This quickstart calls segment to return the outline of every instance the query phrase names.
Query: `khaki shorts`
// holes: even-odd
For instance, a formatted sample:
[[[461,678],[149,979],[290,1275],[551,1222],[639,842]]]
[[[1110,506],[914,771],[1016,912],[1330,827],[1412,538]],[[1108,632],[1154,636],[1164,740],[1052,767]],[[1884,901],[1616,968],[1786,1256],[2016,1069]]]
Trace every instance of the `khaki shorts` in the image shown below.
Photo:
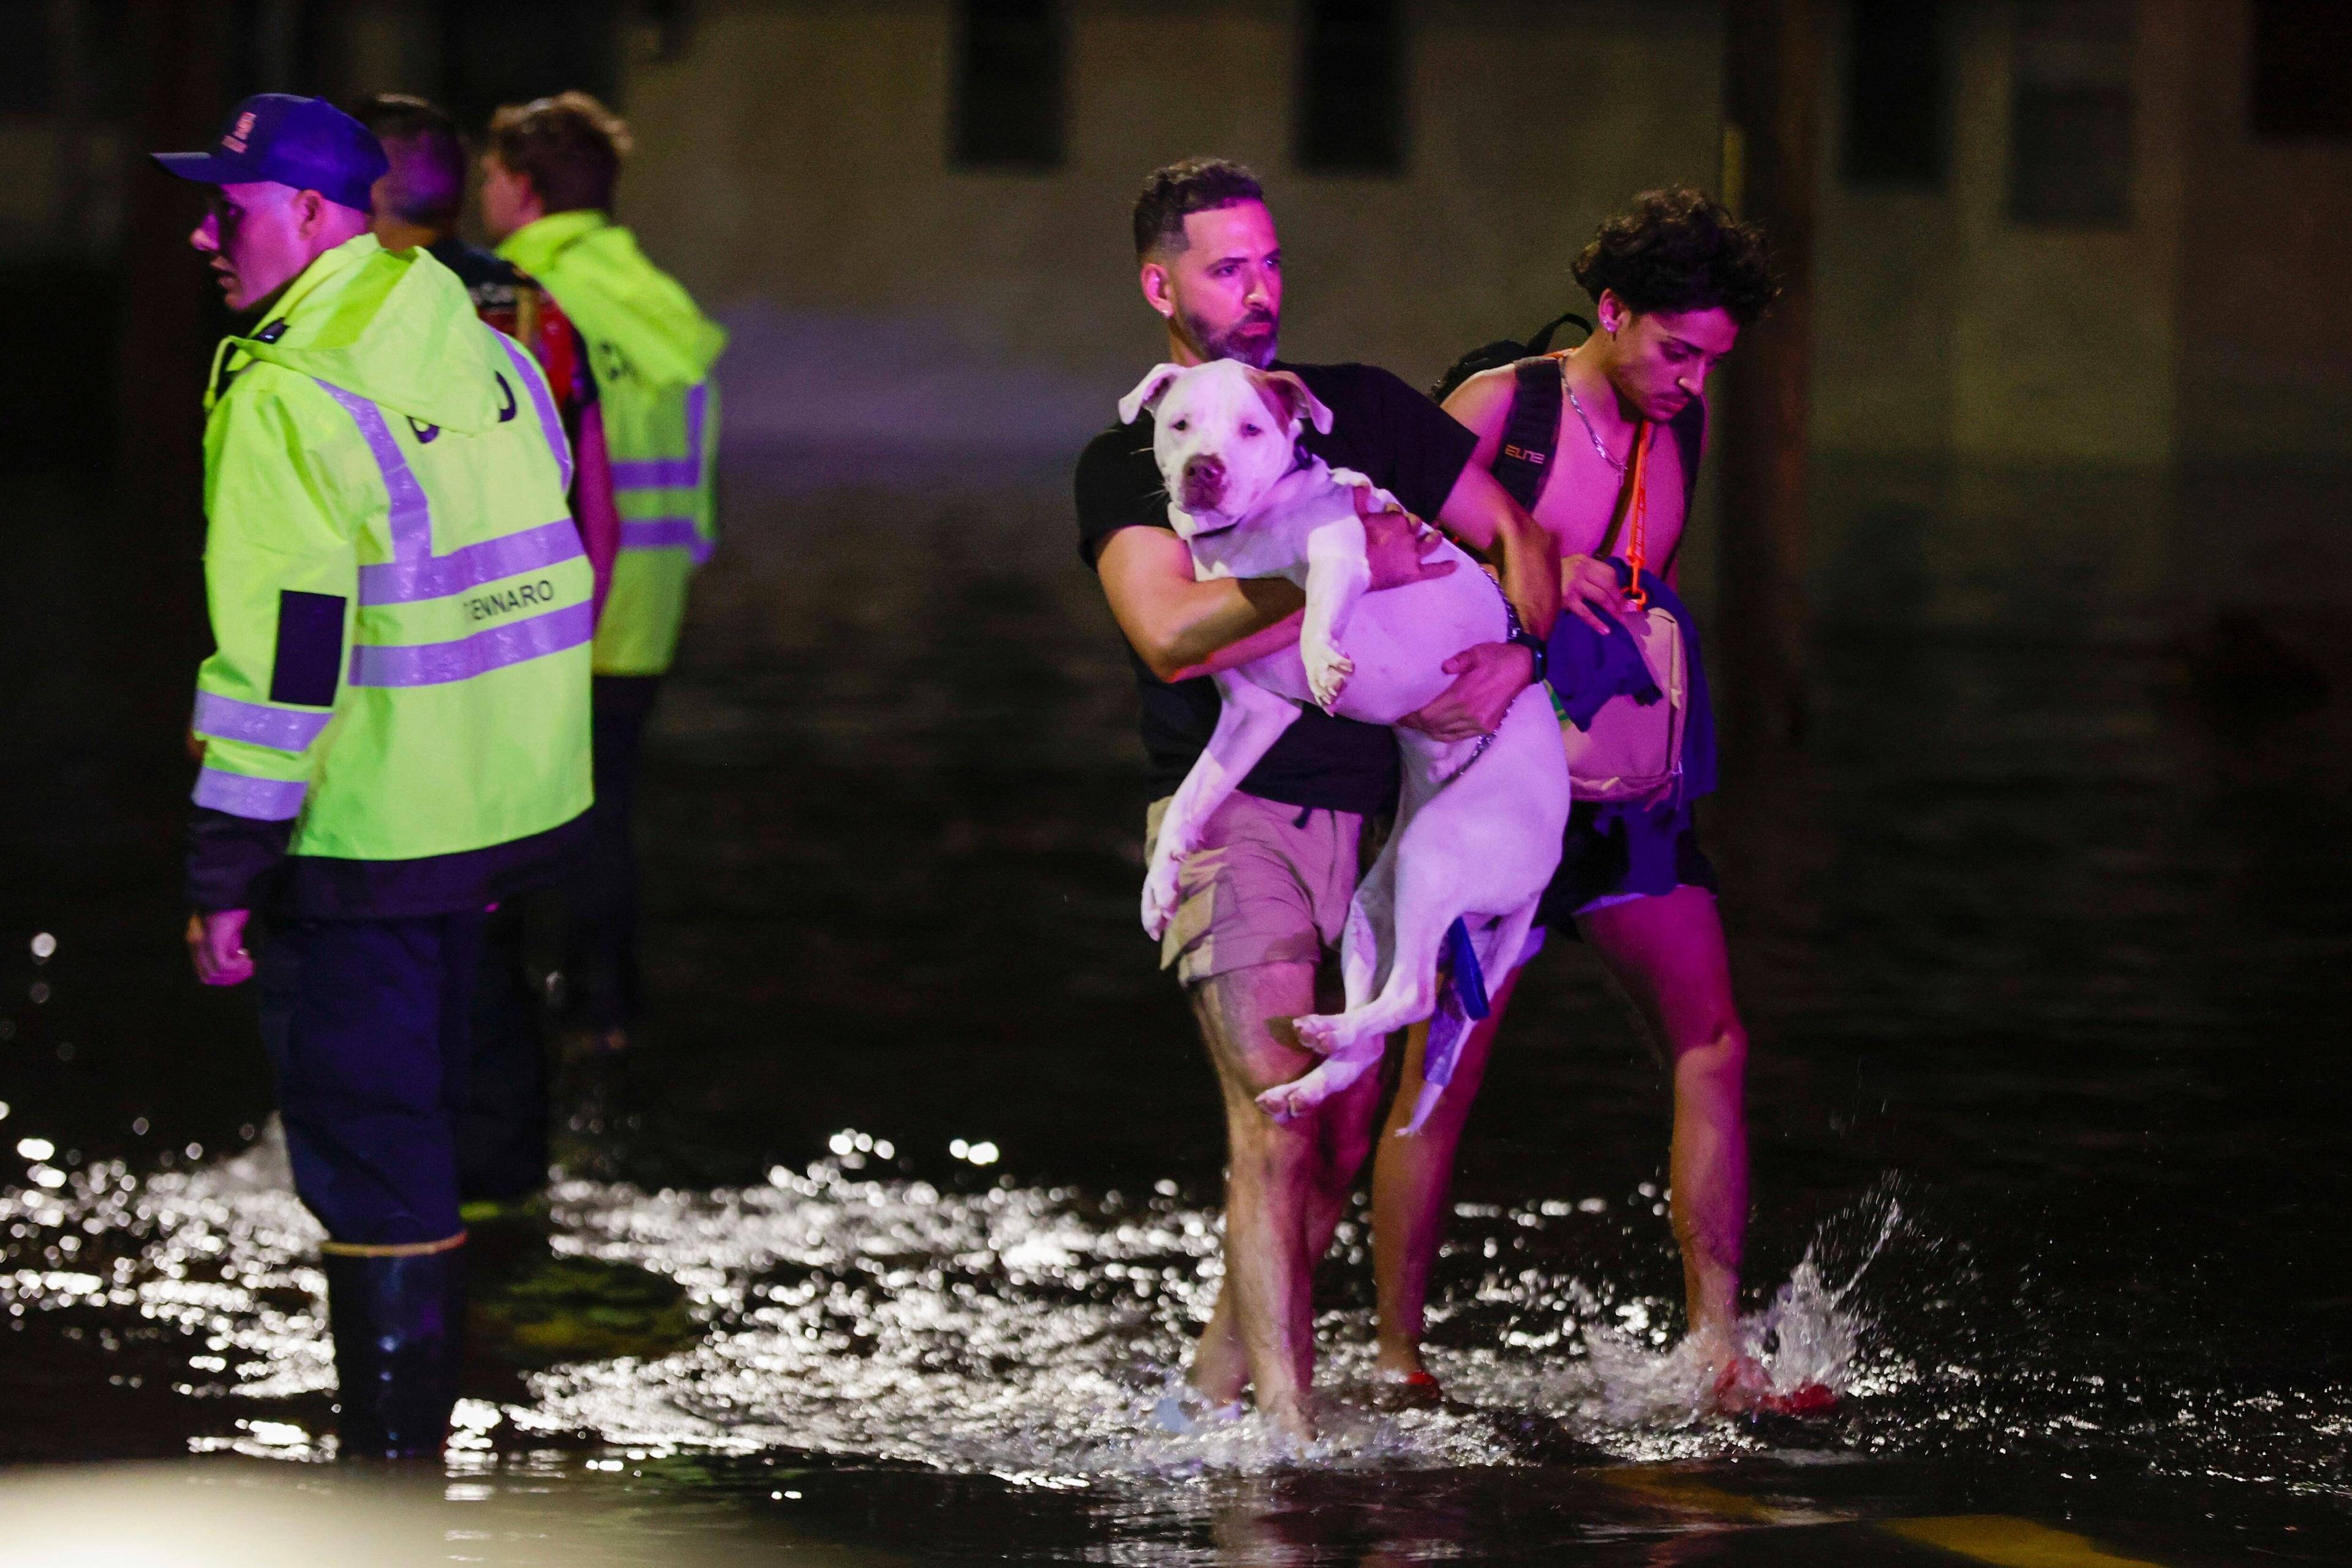
[[[1347,910],[1360,873],[1364,819],[1357,814],[1283,805],[1236,791],[1206,822],[1201,845],[1180,867],[1180,904],[1163,940],[1161,968],[1174,967],[1180,981],[1188,985],[1249,966],[1280,961],[1317,964],[1340,943]],[[1152,804],[1147,816],[1146,853],[1148,858],[1170,799]]]

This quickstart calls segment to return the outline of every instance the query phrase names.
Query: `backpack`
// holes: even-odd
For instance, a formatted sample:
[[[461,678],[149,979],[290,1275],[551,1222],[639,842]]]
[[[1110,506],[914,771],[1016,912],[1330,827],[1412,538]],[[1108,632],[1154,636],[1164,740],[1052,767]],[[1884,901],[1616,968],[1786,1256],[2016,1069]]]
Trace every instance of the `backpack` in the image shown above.
[[[1570,312],[1554,319],[1524,342],[1501,339],[1473,350],[1457,360],[1431,389],[1431,397],[1440,404],[1472,375],[1507,365],[1517,366],[1517,385],[1501,448],[1492,471],[1524,510],[1532,511],[1543,483],[1559,427],[1562,395],[1556,364],[1547,357],[1554,333],[1563,325],[1574,324],[1589,338],[1594,328],[1585,317]]]
[[[1441,403],[1472,375],[1529,357],[1549,353],[1554,334],[1561,325],[1574,324],[1589,338],[1594,329],[1591,321],[1580,314],[1569,312],[1557,317],[1526,341],[1497,340],[1465,353],[1445,372],[1429,392],[1433,401]]]
[[[1557,363],[1549,358],[1551,340],[1561,326],[1573,324],[1590,337],[1595,328],[1580,314],[1570,312],[1557,317],[1526,341],[1496,340],[1465,353],[1431,386],[1430,396],[1440,404],[1471,376],[1508,364],[1517,366],[1517,385],[1501,450],[1491,470],[1522,509],[1531,512],[1543,487],[1558,437],[1564,398]],[[1685,514],[1696,495],[1706,419],[1705,400],[1696,398],[1672,424],[1684,474]]]

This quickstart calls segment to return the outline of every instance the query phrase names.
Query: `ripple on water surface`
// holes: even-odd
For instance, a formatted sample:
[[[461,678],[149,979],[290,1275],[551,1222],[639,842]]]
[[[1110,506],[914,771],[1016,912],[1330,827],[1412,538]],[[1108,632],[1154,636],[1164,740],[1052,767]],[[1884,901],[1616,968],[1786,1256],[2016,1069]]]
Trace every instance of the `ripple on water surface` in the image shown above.
[[[1667,1305],[1532,1264],[1488,1273],[1479,1294],[1517,1309],[1505,1344],[1443,1358],[1453,1405],[1387,1415],[1369,1408],[1369,1325],[1358,1312],[1326,1313],[1324,1437],[1307,1455],[1291,1452],[1256,1421],[1169,1419],[1181,1362],[1219,1287],[1217,1218],[1164,1191],[1145,1198],[1006,1185],[951,1194],[923,1182],[863,1180],[829,1163],[803,1173],[776,1170],[766,1186],[690,1195],[571,1183],[558,1190],[558,1210],[570,1246],[674,1274],[709,1307],[714,1328],[694,1349],[653,1366],[606,1363],[562,1369],[540,1381],[541,1415],[639,1443],[814,1448],[1040,1479],[1257,1468],[1302,1460],[1340,1467],[1489,1465],[1567,1453],[1654,1458],[1727,1451],[1753,1444],[1740,1428],[1695,1414],[1701,1373],[1663,1352]],[[1782,1303],[1755,1326],[1771,1334],[1769,1360],[1784,1380],[1887,1381],[1856,1362],[1851,1328],[1807,1266]],[[1465,1215],[1467,1228],[1529,1231],[1608,1205],[1591,1199]],[[1533,1434],[1495,1413],[1542,1416]]]
[[[1811,1453],[1821,1458],[2081,1453],[2179,1475],[2256,1481],[2343,1496],[2342,1437],[2352,1426],[2347,1391],[2159,1387],[2021,1352],[1958,1249],[1925,1234],[1885,1192],[1825,1225],[1776,1300],[1746,1327],[1780,1385],[1824,1381],[1848,1396],[1836,1417],[1799,1427],[1729,1421],[1697,1411],[1701,1373],[1669,1349],[1677,1308],[1612,1284],[1600,1241],[1654,1243],[1654,1200],[1549,1199],[1509,1208],[1461,1205],[1455,1247],[1487,1266],[1433,1314],[1450,1400],[1440,1408],[1382,1413],[1370,1401],[1370,1315],[1356,1310],[1325,1314],[1324,1438],[1299,1454],[1254,1419],[1171,1421],[1165,1405],[1219,1284],[1217,1218],[1164,1184],[1149,1196],[1000,1184],[961,1191],[862,1170],[856,1152],[738,1190],[647,1193],[625,1185],[566,1181],[552,1192],[555,1252],[650,1270],[682,1288],[701,1332],[677,1353],[563,1363],[530,1378],[527,1400],[461,1408],[460,1449],[581,1436],[632,1450],[809,1453],[917,1464],[1050,1488],[1282,1468],[1420,1469]],[[234,1434],[197,1437],[196,1447],[305,1457],[321,1449],[281,1403],[331,1388],[314,1223],[288,1191],[269,1145],[200,1170],[141,1176],[110,1163],[0,1195],[0,1302],[13,1318],[62,1313],[109,1347],[141,1337],[170,1347],[176,1391],[195,1399],[236,1395]],[[1352,1224],[1339,1247],[1360,1253]]]

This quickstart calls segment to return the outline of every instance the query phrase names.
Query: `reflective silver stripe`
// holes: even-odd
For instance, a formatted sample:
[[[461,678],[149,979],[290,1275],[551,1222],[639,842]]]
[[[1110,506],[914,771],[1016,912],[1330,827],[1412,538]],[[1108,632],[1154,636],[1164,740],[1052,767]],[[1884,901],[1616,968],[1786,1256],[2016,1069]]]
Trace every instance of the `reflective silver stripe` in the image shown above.
[[[569,494],[573,478],[573,460],[566,435],[542,375],[520,344],[494,328],[488,329],[509,358],[529,393],[560,472],[562,490]]]
[[[700,463],[696,458],[664,458],[616,462],[612,465],[614,489],[630,491],[694,487],[699,483]]]
[[[359,567],[360,601],[363,605],[415,602],[443,597],[509,575],[553,565],[583,554],[575,528],[568,519],[478,543],[437,557],[432,551],[431,509],[423,489],[375,403],[313,378],[353,419],[376,460],[390,500],[390,525],[394,558],[391,563],[365,563]],[[530,391],[568,490],[571,469],[570,455],[543,383],[530,370],[519,347],[492,329],[487,329],[507,348]]]
[[[623,520],[620,531],[620,547],[624,552],[665,549],[685,549],[690,551],[697,564],[705,563],[713,552],[713,542],[703,537],[691,518],[674,517],[646,520]]]
[[[466,637],[441,643],[401,646],[364,645],[352,648],[350,668],[351,684],[368,687],[408,687],[450,683],[587,643],[593,637],[593,605],[583,603],[488,628]]]
[[[702,482],[705,427],[708,411],[709,382],[694,384],[687,394],[687,456],[682,458],[615,461],[611,466],[614,488],[618,491],[696,487]]]
[[[374,403],[317,377],[313,378],[352,418],[377,461],[390,500],[390,526],[395,561],[430,557],[432,543],[431,510],[425,492]]]
[[[359,573],[360,600],[362,605],[414,602],[447,596],[504,577],[560,563],[584,554],[575,524],[566,520],[466,547],[445,555],[362,565]]]
[[[207,766],[200,770],[193,795],[194,804],[249,819],[269,821],[289,820],[298,816],[307,792],[307,782],[262,779],[231,773]]]
[[[196,733],[215,738],[246,742],[290,752],[305,751],[332,718],[331,712],[300,710],[247,702],[201,690],[197,694],[191,727]]]

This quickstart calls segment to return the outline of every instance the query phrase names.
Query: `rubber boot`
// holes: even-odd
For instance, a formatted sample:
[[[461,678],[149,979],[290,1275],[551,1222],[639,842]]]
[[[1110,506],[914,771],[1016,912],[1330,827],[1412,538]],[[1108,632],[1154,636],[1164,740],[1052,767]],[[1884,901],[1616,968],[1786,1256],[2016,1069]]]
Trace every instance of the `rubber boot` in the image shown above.
[[[461,1247],[436,1253],[393,1258],[324,1256],[340,1402],[340,1451],[343,1457],[393,1459],[436,1457],[443,1450],[456,1398],[465,1318],[465,1249]]]

